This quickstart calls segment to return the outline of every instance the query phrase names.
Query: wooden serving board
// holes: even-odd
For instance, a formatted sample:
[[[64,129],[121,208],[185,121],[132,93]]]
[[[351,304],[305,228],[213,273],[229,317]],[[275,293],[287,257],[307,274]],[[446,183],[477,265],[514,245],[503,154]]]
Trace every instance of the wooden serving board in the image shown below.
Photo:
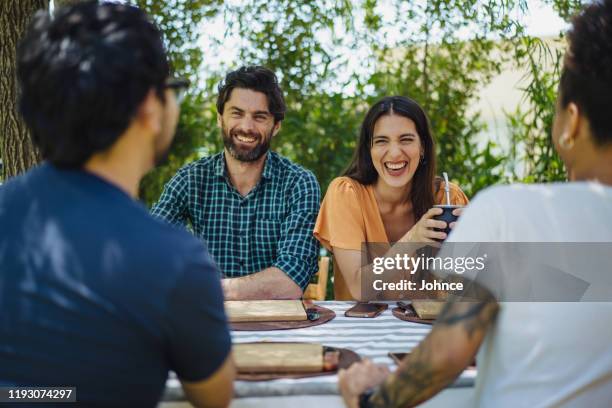
[[[225,301],[225,307],[226,313],[230,322],[236,323],[241,322],[264,322],[287,321],[304,321],[308,319],[304,306],[301,300],[257,300],[255,301]]]
[[[233,344],[233,354],[238,373],[302,373],[319,372],[323,371],[323,346],[319,344],[301,343],[264,343]]]
[[[428,320],[432,320],[437,318],[441,311],[443,307],[445,302],[438,301],[424,300],[412,300],[411,303],[416,313],[420,319]]]
[[[230,325],[232,331],[259,331],[282,330],[286,330],[310,327],[324,324],[335,318],[336,314],[333,310],[314,304],[310,301],[304,301],[304,307],[309,311],[318,314],[319,318],[312,320],[290,321],[271,321],[249,322],[231,322]]]

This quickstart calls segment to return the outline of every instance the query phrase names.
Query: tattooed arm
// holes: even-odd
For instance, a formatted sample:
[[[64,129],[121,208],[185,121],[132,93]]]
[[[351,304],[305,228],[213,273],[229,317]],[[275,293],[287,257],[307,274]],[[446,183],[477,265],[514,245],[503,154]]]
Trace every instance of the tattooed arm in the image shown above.
[[[414,406],[432,397],[451,383],[473,360],[490,326],[494,322],[499,306],[490,293],[481,287],[479,301],[472,302],[452,300],[446,304],[431,332],[402,362],[396,371],[386,379],[377,392],[369,398],[369,407],[409,407]],[[367,390],[352,390],[349,383],[360,376],[369,374],[354,364],[339,380],[340,390],[348,406],[357,406],[358,394]],[[486,298],[481,295],[486,292]]]

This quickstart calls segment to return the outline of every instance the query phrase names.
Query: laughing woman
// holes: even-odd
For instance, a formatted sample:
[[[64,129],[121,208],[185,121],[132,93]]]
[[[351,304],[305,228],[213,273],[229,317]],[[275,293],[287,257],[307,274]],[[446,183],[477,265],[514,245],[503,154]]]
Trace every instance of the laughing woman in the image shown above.
[[[427,243],[446,238],[446,234],[433,228],[446,228],[446,222],[433,220],[433,217],[442,213],[441,209],[432,207],[436,204],[445,204],[444,182],[435,176],[436,169],[434,144],[426,114],[416,102],[406,97],[394,96],[383,98],[371,107],[362,123],[359,142],[353,159],[343,176],[335,179],[330,183],[315,226],[314,235],[334,256],[335,279],[334,283],[335,299],[340,300],[361,299],[361,246],[363,242],[386,243],[390,245],[397,243]],[[450,183],[450,200],[452,205],[467,205],[468,199],[458,186]],[[455,210],[457,216],[461,210]]]

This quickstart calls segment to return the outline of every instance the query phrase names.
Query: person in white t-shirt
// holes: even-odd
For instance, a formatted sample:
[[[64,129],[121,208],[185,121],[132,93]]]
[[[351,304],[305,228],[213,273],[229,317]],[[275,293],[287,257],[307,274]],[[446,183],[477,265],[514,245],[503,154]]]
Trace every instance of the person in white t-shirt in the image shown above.
[[[395,373],[389,375],[387,370],[368,361],[356,364],[339,373],[339,388],[348,407],[403,407],[416,405],[430,398],[447,386],[470,364],[477,353],[478,374],[473,405],[489,407],[609,407],[612,403],[612,302],[505,302],[499,291],[476,277],[476,285],[480,290],[481,300],[469,303],[450,300],[446,305],[429,335],[402,362]],[[569,183],[493,187],[477,195],[463,214],[447,242],[530,242],[533,248],[548,242],[589,242],[612,243],[612,63],[612,0],[605,0],[591,4],[575,17],[568,35],[569,47],[565,56],[552,132],[553,145],[567,167]],[[608,284],[612,278],[612,253],[599,253],[594,261],[602,266],[596,279]],[[512,260],[504,259],[501,263],[511,264]]]

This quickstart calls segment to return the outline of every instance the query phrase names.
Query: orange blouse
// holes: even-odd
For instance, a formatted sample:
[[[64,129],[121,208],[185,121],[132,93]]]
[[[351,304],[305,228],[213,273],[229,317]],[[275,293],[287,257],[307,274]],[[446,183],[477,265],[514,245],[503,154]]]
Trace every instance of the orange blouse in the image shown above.
[[[348,177],[338,177],[331,182],[321,205],[314,231],[314,235],[328,250],[333,251],[333,247],[360,251],[362,242],[389,242],[373,191],[373,185],[364,185]],[[335,260],[334,262],[334,291],[336,300],[353,300]],[[467,197],[457,185],[450,183],[450,200],[452,205],[467,205],[469,201]],[[445,204],[444,182],[442,181],[439,189],[434,198],[436,204]]]

